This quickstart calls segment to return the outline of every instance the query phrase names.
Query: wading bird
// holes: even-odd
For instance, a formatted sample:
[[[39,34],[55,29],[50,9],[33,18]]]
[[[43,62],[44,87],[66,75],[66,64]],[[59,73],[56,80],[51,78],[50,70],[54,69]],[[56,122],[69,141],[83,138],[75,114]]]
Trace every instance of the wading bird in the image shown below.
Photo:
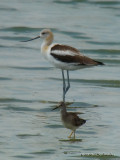
[[[43,38],[44,39],[42,44],[41,47],[41,52],[46,59],[50,62],[56,67],[60,69],[61,69],[62,73],[63,83],[63,102],[65,102],[65,96],[70,87],[69,72],[69,70],[75,70],[84,68],[93,66],[102,65],[103,65],[103,63],[92,59],[80,53],[80,51],[75,48],[74,48],[70,46],[61,44],[53,43],[53,38],[54,38],[53,34],[50,29],[43,29],[40,33],[40,35],[36,37],[22,42],[26,42],[34,40],[39,38]],[[65,82],[65,78],[64,71],[68,72],[67,73],[67,83]]]
[[[68,138],[72,138],[71,137],[74,132],[74,140],[75,138],[75,133],[76,129],[80,127],[81,126],[86,123],[86,120],[82,119],[77,116],[77,113],[71,112],[67,112],[65,103],[63,102],[61,102],[59,106],[56,107],[52,110],[54,110],[60,107],[61,111],[61,119],[63,123],[64,126],[69,129],[73,131],[71,133],[68,137]]]

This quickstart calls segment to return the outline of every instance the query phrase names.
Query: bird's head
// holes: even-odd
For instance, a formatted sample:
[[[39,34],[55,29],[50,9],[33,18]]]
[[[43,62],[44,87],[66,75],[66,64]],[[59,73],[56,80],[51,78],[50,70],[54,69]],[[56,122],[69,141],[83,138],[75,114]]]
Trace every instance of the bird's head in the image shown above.
[[[53,39],[53,34],[50,29],[43,29],[40,33],[40,35],[34,38],[28,39],[30,40],[20,41],[22,42],[26,42],[30,41],[41,38],[45,39],[46,43],[49,45],[52,43]]]
[[[52,111],[58,108],[66,107],[65,103],[64,102],[60,102],[59,105],[52,109]]]
[[[40,33],[40,38],[46,38],[50,36],[51,36],[52,33],[50,29],[43,29]]]

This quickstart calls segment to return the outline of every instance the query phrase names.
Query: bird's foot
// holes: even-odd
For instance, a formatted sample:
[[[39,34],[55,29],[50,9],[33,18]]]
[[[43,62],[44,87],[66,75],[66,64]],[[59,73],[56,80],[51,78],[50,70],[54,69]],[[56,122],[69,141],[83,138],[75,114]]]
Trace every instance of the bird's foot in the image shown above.
[[[68,138],[72,138],[71,137],[73,133],[73,130],[68,137]]]

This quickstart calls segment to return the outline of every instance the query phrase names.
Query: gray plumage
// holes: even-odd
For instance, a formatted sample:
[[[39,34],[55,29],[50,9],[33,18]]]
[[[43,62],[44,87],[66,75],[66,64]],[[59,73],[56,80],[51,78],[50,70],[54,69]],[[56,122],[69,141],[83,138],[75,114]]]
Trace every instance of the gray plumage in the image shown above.
[[[69,134],[71,135],[67,137],[71,138],[71,137],[74,132],[74,140],[75,138],[75,133],[76,129],[80,127],[81,126],[86,123],[86,120],[83,119],[78,117],[76,113],[72,112],[67,112],[65,103],[63,102],[62,102],[59,107],[61,108],[61,119],[63,123],[63,125],[67,128],[72,130],[71,134]]]

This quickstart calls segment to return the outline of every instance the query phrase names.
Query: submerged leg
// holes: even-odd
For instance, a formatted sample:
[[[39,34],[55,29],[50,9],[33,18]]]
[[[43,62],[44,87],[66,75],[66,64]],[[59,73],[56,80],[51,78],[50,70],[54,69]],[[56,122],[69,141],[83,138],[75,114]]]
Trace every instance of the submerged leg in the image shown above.
[[[71,137],[73,133],[73,130],[68,137],[68,138],[72,138]]]

